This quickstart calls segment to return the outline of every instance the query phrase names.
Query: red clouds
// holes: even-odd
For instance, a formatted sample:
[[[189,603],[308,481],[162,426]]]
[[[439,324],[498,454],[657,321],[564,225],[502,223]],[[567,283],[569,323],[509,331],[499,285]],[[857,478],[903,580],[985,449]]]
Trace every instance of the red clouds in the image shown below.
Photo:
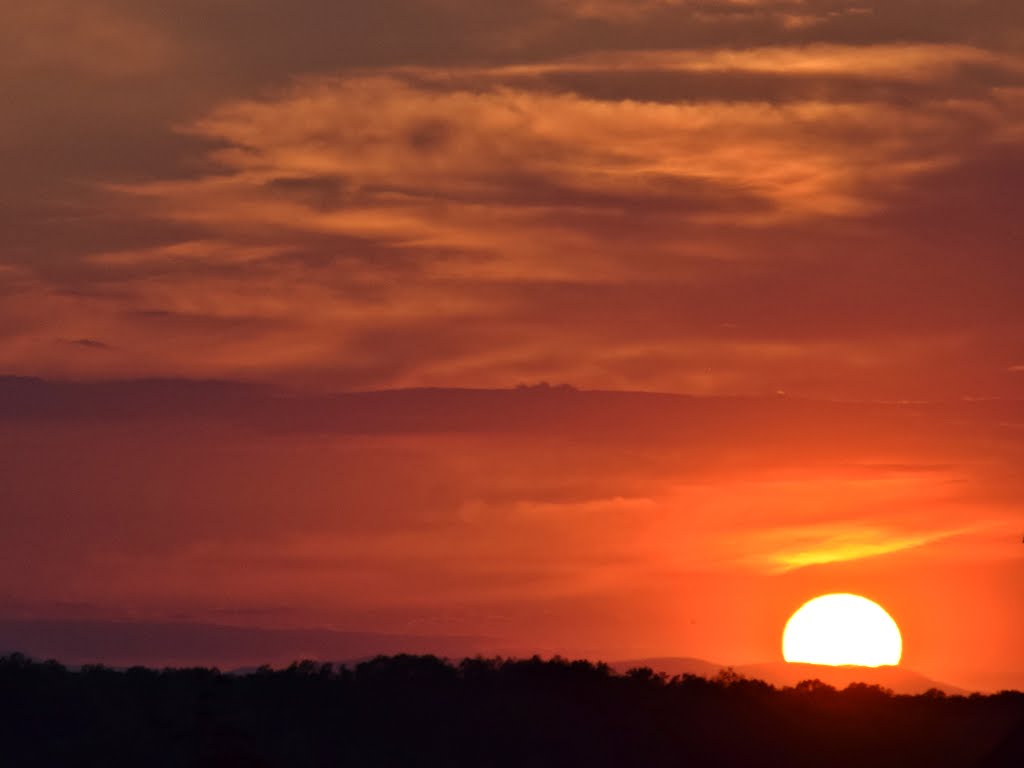
[[[936,286],[913,296],[912,270],[927,270],[935,257],[900,241],[927,233],[900,220],[909,200],[927,199],[935,182],[990,152],[1015,152],[1023,119],[1014,84],[1024,70],[1021,58],[965,45],[910,43],[602,53],[501,67],[409,67],[305,78],[267,98],[228,101],[182,129],[213,145],[205,172],[184,178],[119,186],[110,203],[132,216],[163,220],[196,236],[165,245],[91,252],[72,295],[32,281],[59,316],[82,317],[74,334],[42,323],[24,343],[0,349],[10,370],[288,377],[296,381],[326,374],[335,385],[496,384],[539,377],[596,386],[712,392],[785,391],[844,396],[927,397],[941,391],[906,380],[880,389],[868,383],[917,355],[914,370],[934,370],[983,335],[1006,335],[982,313],[971,319],[982,328],[947,328],[945,298]],[[46,337],[93,336],[123,353],[55,364]],[[977,381],[951,383],[941,394],[1003,392],[1008,361],[993,358]],[[657,99],[610,98],[599,93],[605,79],[621,90],[654,76],[669,90]],[[768,76],[777,82],[771,99],[752,98],[743,78]],[[700,79],[699,96],[671,97],[675,76]],[[399,340],[430,324],[438,328],[433,343],[417,341],[415,353]],[[899,327],[907,299],[923,317],[909,335]],[[161,359],[148,360],[144,348],[161,347]]]

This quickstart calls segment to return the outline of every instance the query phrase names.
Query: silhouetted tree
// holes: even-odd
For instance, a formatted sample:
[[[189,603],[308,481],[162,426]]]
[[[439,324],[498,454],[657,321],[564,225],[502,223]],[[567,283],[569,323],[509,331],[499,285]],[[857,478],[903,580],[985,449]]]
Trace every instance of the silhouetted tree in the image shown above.
[[[116,670],[96,665],[70,671],[54,661],[37,663],[17,653],[0,659],[0,763],[6,768],[85,766],[318,768],[322,766],[488,768],[560,766],[795,766],[1024,766],[1024,693],[1006,692],[992,696],[946,696],[933,690],[919,696],[898,696],[878,686],[853,685],[841,691],[813,679],[782,690],[727,670],[712,680],[686,675],[670,679],[643,666],[617,676],[607,665],[561,659],[466,659],[455,665],[433,656],[379,657],[350,668],[304,660],[277,671],[264,667],[248,675],[223,674],[215,669]]]

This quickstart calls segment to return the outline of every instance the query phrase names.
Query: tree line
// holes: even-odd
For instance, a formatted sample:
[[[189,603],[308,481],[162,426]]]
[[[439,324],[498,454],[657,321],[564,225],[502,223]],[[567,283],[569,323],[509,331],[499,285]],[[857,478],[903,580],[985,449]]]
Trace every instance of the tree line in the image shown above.
[[[711,680],[690,675],[669,678],[643,667],[620,675],[604,664],[562,659],[467,659],[455,664],[433,656],[384,656],[349,667],[301,660],[280,671],[267,668],[235,675],[205,668],[158,670],[140,667],[121,670],[92,665],[75,669],[14,654],[0,658],[0,763],[11,768],[105,766],[254,768],[357,767],[487,768],[719,766],[1024,766],[1024,692],[949,697],[936,690],[916,696],[897,695],[876,686],[855,684],[841,691],[813,679],[782,690],[727,670]]]

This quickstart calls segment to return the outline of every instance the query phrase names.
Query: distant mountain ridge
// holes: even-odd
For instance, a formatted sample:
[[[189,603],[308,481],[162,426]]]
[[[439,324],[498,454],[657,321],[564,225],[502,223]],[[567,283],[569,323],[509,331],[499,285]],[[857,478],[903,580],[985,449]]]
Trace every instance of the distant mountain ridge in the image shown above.
[[[404,635],[324,629],[272,629],[190,622],[0,619],[0,656],[18,651],[36,659],[54,659],[71,666],[99,663],[116,668],[126,668],[136,665],[160,668],[165,666],[237,668],[254,669],[264,664],[280,667],[301,659],[329,659],[335,657],[362,659],[406,653],[459,657],[477,655],[493,641],[477,636]]]
[[[730,669],[743,677],[762,680],[776,687],[792,687],[805,680],[817,680],[841,690],[854,683],[862,683],[879,686],[900,694],[916,695],[935,689],[949,695],[966,695],[968,691],[951,685],[933,680],[912,670],[897,666],[880,667],[876,668],[851,666],[836,667],[799,663],[771,662],[733,666],[724,665],[696,658],[678,658],[667,657],[631,660],[616,662],[610,666],[620,674],[631,668],[648,667],[657,672],[671,676],[687,674],[711,678],[723,670]]]

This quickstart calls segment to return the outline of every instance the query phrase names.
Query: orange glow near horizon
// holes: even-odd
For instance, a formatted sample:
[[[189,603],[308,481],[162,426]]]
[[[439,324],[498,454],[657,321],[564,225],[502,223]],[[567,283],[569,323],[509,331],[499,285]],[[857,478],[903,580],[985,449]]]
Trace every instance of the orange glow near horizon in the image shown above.
[[[862,596],[850,594],[829,594],[812,599],[795,612],[786,625],[783,635],[783,655],[786,662],[838,666],[857,666],[874,667],[899,665],[902,654],[902,636],[896,623],[882,607]]]

